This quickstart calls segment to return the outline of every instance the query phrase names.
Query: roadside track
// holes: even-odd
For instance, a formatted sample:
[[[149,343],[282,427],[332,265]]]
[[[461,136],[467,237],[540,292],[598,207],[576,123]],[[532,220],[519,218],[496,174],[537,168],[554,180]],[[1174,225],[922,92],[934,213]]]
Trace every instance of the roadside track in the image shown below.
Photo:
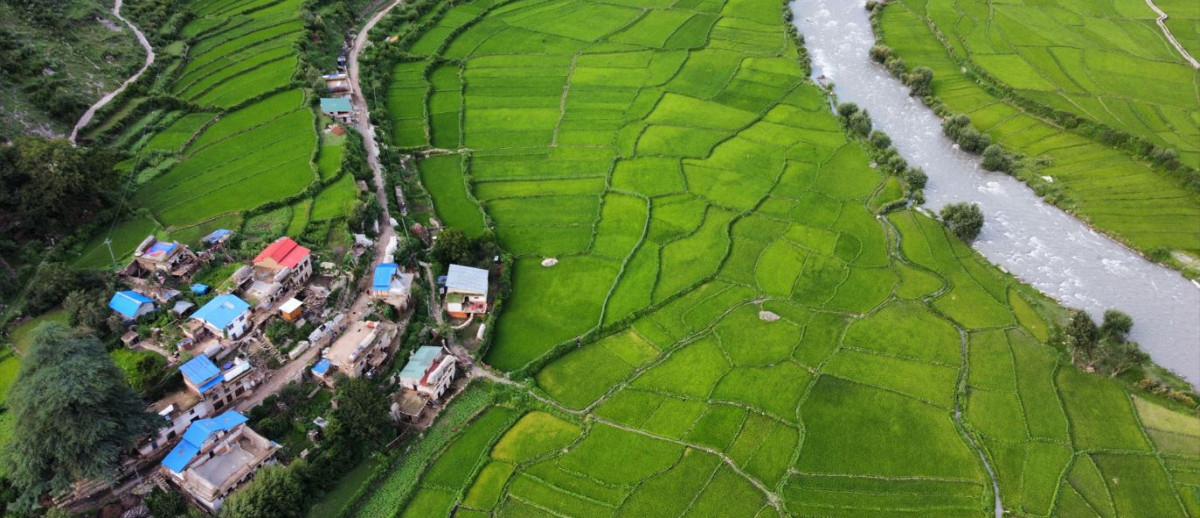
[[[115,0],[111,13],[132,30],[140,44],[146,50],[146,58],[142,67],[135,73],[123,82],[119,87],[105,95],[85,111],[73,128],[69,136],[69,140],[72,144],[76,144],[78,132],[90,122],[98,110],[109,103],[142,75],[153,63],[156,57],[155,53],[148,40],[138,27],[120,14],[123,0]]]

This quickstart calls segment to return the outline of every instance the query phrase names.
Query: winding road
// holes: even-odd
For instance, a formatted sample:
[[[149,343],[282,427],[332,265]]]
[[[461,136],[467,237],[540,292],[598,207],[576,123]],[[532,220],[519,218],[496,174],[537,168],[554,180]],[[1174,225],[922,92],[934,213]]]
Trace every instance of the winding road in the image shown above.
[[[374,14],[363,26],[354,39],[348,56],[347,71],[351,86],[351,101],[355,112],[354,127],[362,135],[368,164],[373,173],[376,195],[382,210],[382,220],[379,233],[376,239],[375,253],[369,271],[373,271],[385,258],[388,241],[395,235],[395,230],[392,226],[383,167],[379,159],[379,149],[375,137],[375,130],[372,124],[360,83],[359,64],[359,57],[363,48],[369,43],[368,33],[390,10],[401,4],[403,0],[395,0]],[[364,313],[371,301],[368,291],[363,290],[351,306],[351,319]]]
[[[1145,3],[1158,14],[1156,22],[1160,27],[1166,37],[1182,56],[1186,60],[1190,63],[1193,68],[1200,69],[1200,63],[1193,57],[1187,51],[1176,39],[1164,22],[1169,16],[1154,4],[1152,0],[1145,0]]]
[[[134,82],[153,64],[156,56],[153,48],[143,33],[131,22],[120,14],[123,0],[115,0],[112,12],[116,17],[132,30],[139,42],[146,52],[146,58],[142,67],[135,73],[123,82],[119,87],[105,95],[85,111],[73,128],[69,136],[69,140],[72,144],[76,144],[78,132],[90,122],[98,110],[109,103]]]

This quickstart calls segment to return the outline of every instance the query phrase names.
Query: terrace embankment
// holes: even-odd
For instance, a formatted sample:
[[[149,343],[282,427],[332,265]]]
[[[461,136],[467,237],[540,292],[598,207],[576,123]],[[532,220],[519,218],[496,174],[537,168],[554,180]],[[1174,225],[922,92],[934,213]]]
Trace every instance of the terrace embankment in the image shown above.
[[[869,111],[877,127],[891,135],[898,150],[912,165],[922,167],[931,177],[925,193],[929,208],[936,210],[947,203],[970,201],[980,204],[987,218],[983,233],[973,246],[987,258],[1066,305],[1083,308],[1098,316],[1107,308],[1117,308],[1132,315],[1139,324],[1134,335],[1157,363],[1173,370],[1194,383],[1200,379],[1200,351],[1191,346],[1200,332],[1200,293],[1193,284],[1176,273],[1147,260],[1044,201],[1022,183],[1009,175],[982,170],[976,157],[958,150],[942,133],[939,119],[883,68],[870,61],[868,51],[875,42],[865,9],[832,9],[825,0],[801,0],[793,4],[797,24],[812,55],[814,73],[832,79],[839,101],[853,102]]]

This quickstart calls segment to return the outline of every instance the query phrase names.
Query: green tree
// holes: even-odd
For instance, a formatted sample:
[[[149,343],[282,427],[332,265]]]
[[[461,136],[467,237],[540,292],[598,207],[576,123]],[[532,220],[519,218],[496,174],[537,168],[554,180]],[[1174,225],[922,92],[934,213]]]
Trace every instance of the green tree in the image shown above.
[[[1150,357],[1141,349],[1138,343],[1130,341],[1123,341],[1119,342],[1104,340],[1103,357],[1100,361],[1101,364],[1111,377],[1115,377],[1144,362]]]
[[[155,518],[179,518],[188,514],[188,508],[186,502],[181,494],[175,491],[165,491],[156,487],[146,498],[144,502],[151,515]]]
[[[80,479],[107,480],[113,476],[121,455],[130,450],[139,434],[152,430],[158,416],[143,412],[144,404],[127,384],[124,375],[106,352],[102,344],[92,336],[77,333],[59,323],[46,323],[35,330],[29,354],[22,360],[17,378],[8,396],[8,404],[15,423],[11,439],[2,456],[7,475],[22,494],[17,504],[18,509],[31,509],[42,495],[67,490],[72,482]]]
[[[117,366],[124,372],[126,379],[131,387],[140,394],[147,395],[163,379],[167,365],[167,360],[158,354],[148,351],[137,351],[126,349],[118,349],[111,354]]]
[[[989,171],[997,171],[1011,173],[1012,167],[1012,160],[998,144],[991,144],[984,149],[982,156],[982,167]]]
[[[1104,312],[1102,323],[1099,330],[1101,338],[1117,342],[1125,342],[1129,333],[1132,329],[1133,325],[1133,319],[1127,314],[1121,311],[1114,309],[1109,309]]]
[[[869,54],[872,60],[881,64],[885,62],[893,53],[891,48],[883,44],[876,44],[870,49]]]
[[[224,504],[220,513],[220,518],[298,518],[305,514],[307,501],[302,481],[290,467],[269,466],[259,470],[251,481],[231,496]]]
[[[913,189],[922,189],[927,185],[928,177],[926,173],[919,167],[909,168],[905,173],[905,179]]]
[[[910,88],[911,95],[923,98],[932,94],[932,88],[933,72],[930,68],[923,66],[918,66],[904,76],[904,81]]]
[[[881,131],[875,130],[870,133],[869,140],[873,146],[881,150],[887,149],[891,147],[892,141],[888,135]]]
[[[334,399],[337,403],[337,408],[332,412],[327,436],[348,446],[359,450],[384,444],[392,437],[393,431],[389,424],[389,401],[385,393],[378,391],[370,381],[359,378],[347,378],[338,382]]]
[[[461,229],[449,227],[438,233],[431,251],[432,258],[441,264],[462,263],[469,262],[471,255],[471,241]]]
[[[851,133],[860,137],[867,137],[871,131],[872,123],[869,113],[865,110],[859,110],[846,119],[846,127]]]
[[[948,205],[942,208],[940,215],[948,229],[963,240],[970,243],[978,236],[982,229],[984,222],[983,213],[977,204],[963,202]]]
[[[66,296],[80,287],[80,281],[77,275],[65,263],[57,262],[47,262],[39,264],[34,276],[37,281],[32,283],[26,299],[26,312],[34,315],[39,314],[63,302]]]
[[[107,151],[76,147],[64,139],[20,138],[10,146],[0,146],[0,203],[0,233],[27,234],[42,236],[61,231],[73,231],[78,223],[94,217],[96,211],[106,205],[118,184],[119,178],[114,170],[115,155]]]
[[[1083,311],[1075,311],[1071,316],[1066,329],[1066,335],[1067,343],[1072,355],[1073,364],[1082,356],[1089,359],[1093,357],[1100,336],[1098,327],[1089,315]]]

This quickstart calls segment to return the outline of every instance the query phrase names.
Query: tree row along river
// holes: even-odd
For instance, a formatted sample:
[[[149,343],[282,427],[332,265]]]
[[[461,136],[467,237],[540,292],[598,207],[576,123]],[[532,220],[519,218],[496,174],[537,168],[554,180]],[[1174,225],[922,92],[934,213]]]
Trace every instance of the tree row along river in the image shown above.
[[[1083,309],[1099,319],[1105,309],[1115,308],[1130,314],[1136,323],[1132,336],[1158,364],[1177,373],[1195,385],[1200,381],[1200,288],[1173,271],[1145,259],[1059,209],[1046,203],[1016,178],[983,170],[975,157],[959,150],[942,133],[940,119],[917,99],[909,96],[907,87],[869,59],[868,53],[875,40],[864,5],[861,1],[795,0],[792,4],[796,27],[803,36],[812,59],[814,76],[823,76],[832,81],[839,102],[852,102],[869,111],[876,128],[888,133],[898,151],[912,166],[924,168],[930,179],[925,190],[926,206],[934,211],[949,203],[966,201],[978,203],[987,217],[983,232],[973,245],[982,255],[1065,305]]]

